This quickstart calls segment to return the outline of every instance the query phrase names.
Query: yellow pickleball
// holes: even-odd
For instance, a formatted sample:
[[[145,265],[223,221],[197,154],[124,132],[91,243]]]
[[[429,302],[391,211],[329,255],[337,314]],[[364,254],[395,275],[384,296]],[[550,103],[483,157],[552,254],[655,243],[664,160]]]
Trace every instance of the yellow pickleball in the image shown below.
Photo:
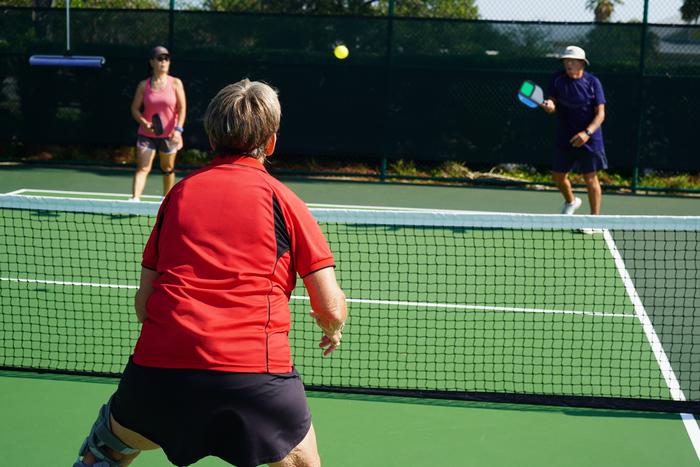
[[[349,50],[346,46],[341,44],[342,45],[337,45],[334,49],[334,54],[336,58],[341,60],[347,58],[349,54]]]

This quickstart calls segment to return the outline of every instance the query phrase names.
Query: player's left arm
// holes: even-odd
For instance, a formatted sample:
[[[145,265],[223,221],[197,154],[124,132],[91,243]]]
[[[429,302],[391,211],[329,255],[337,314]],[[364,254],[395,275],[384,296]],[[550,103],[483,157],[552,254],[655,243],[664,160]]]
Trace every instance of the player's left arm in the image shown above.
[[[599,104],[594,107],[594,117],[584,130],[578,133],[571,138],[570,143],[575,147],[580,147],[589,141],[594,132],[600,128],[605,118],[605,104]]]
[[[605,119],[605,103],[597,105],[594,109],[594,118],[590,124],[588,125],[584,131],[584,133],[591,134],[598,130],[602,125]]]
[[[178,117],[176,125],[177,128],[184,128],[186,117],[186,112],[187,108],[186,97],[183,84],[181,80],[177,78],[174,78],[174,88],[176,95],[176,109]],[[176,129],[172,135],[171,140],[177,145],[178,149],[182,147],[182,135],[180,131]]]
[[[605,118],[605,107],[606,101],[604,91],[601,83],[597,78],[593,77],[592,84],[593,97],[592,102],[594,114],[594,117],[584,130],[579,132],[571,138],[570,143],[577,148],[589,141],[594,132],[598,130],[602,124]]]
[[[556,97],[555,74],[550,79],[547,91],[547,97],[540,106],[546,113],[551,114],[555,113],[557,109],[556,108],[557,102]]]

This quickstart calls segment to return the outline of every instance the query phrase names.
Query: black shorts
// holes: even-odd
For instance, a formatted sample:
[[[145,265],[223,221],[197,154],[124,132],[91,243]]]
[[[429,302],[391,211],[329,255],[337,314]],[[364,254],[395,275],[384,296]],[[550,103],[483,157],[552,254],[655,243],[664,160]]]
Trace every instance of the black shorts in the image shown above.
[[[234,373],[200,370],[152,368],[136,365],[130,359],[112,401],[112,414],[119,423],[160,445],[171,462],[178,466],[188,466],[209,455],[214,455],[238,467],[250,467],[281,460],[304,439],[311,425],[311,418],[301,378],[295,370],[287,374]]]
[[[176,153],[178,149],[174,143],[168,138],[163,138],[149,137],[141,135],[137,135],[137,147],[141,147],[147,149],[155,150],[161,154],[168,155]]]

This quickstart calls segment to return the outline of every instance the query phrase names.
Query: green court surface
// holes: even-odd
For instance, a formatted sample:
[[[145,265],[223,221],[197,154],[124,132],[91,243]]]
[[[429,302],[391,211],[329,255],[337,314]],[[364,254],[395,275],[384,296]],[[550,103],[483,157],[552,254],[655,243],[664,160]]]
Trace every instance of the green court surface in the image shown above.
[[[562,205],[561,197],[557,192],[510,189],[470,188],[459,187],[345,182],[337,182],[320,180],[282,179],[308,203],[326,203],[350,205],[393,206],[400,207],[510,212],[559,213]],[[70,190],[84,192],[112,193],[125,195],[131,191],[132,170],[125,168],[119,169],[92,167],[80,168],[54,168],[19,166],[0,166],[0,192],[9,192],[20,189],[53,190]],[[639,196],[603,194],[602,214],[651,215],[700,215],[700,197]],[[161,189],[161,177],[155,170],[149,178],[146,188],[146,195],[158,196]],[[578,213],[587,213],[587,205],[584,191],[576,195],[582,197],[584,205]]]
[[[322,359],[312,343],[318,336],[306,315],[308,306],[299,288],[293,298],[295,362],[307,384],[381,387],[669,398],[668,387],[629,296],[629,285],[616,267],[611,241],[625,254],[626,240],[614,231],[609,238],[577,232],[532,230],[507,237],[493,229],[423,228],[324,224],[331,245],[353,245],[333,248],[338,264],[366,264],[367,269],[338,269],[338,277],[350,300],[351,319],[343,346],[332,358]],[[695,419],[684,423],[679,415],[315,393],[309,397],[324,465],[329,466],[584,466],[698,466],[700,436]],[[152,219],[127,216],[23,212],[7,212],[3,217],[16,231],[2,263],[17,265],[0,273],[0,307],[14,311],[0,332],[4,342],[22,342],[11,355],[4,355],[7,365],[115,373],[122,369],[138,331],[130,310],[142,247]],[[69,465],[99,407],[115,388],[115,380],[1,372],[0,377],[0,411],[3,415],[0,443],[7,465]],[[308,202],[456,209],[556,212],[561,202],[554,193],[302,181],[288,183]],[[130,173],[105,175],[72,171],[12,169],[0,172],[0,192],[28,189],[21,194],[124,199]],[[627,213],[699,214],[700,199],[605,196],[604,204]],[[132,465],[168,466],[161,452],[149,452]],[[23,225],[43,226],[41,238],[27,237]],[[572,263],[589,273],[581,280],[567,273]],[[95,229],[70,235],[72,224],[93,224]],[[405,277],[390,289],[380,287],[395,277]],[[224,465],[219,460],[207,459],[196,465]],[[69,189],[77,193],[54,194],[41,191]],[[566,293],[545,294],[553,285]],[[448,284],[453,277],[465,277],[464,282]],[[698,391],[687,386],[680,374],[681,389]],[[680,356],[669,353],[672,367]],[[602,289],[600,301],[589,297]],[[575,254],[582,249],[592,253],[585,257]],[[649,315],[663,312],[650,306]],[[49,310],[35,316],[31,310]]]
[[[517,466],[530,467],[553,466],[625,466],[646,467],[699,465],[683,427],[676,415],[648,414],[489,404],[475,404],[439,401],[383,398],[367,398],[311,393],[309,400],[317,432],[320,452],[325,466],[353,467],[360,466]],[[4,465],[51,466],[70,465],[100,406],[115,389],[115,384],[31,378],[25,376],[11,377],[0,377],[0,412],[3,416],[0,440]],[[161,451],[150,451],[132,465],[153,467],[170,466]],[[209,458],[194,465],[201,466],[226,465],[217,459]]]

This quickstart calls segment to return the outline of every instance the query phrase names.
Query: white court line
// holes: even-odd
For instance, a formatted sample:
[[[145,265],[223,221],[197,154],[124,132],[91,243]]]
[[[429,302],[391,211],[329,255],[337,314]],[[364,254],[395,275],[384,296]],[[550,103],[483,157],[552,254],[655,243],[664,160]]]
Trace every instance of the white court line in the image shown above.
[[[700,429],[697,422],[692,414],[682,413],[681,418],[687,431],[697,456],[700,460]]]
[[[315,203],[307,203],[307,206],[314,208],[345,209],[363,209],[380,210],[397,211],[420,212],[434,212],[436,209],[426,208],[415,208],[401,207],[379,206],[354,205]],[[17,195],[29,192],[68,195],[116,196],[129,198],[131,194],[95,192],[70,191],[60,190],[30,189],[25,188],[5,194],[10,195]],[[142,198],[155,199],[161,200],[162,196],[150,195],[142,195]],[[470,212],[472,211],[450,210],[441,210],[441,212]]]
[[[138,289],[138,286],[132,285],[104,284],[99,283],[77,282],[60,281],[50,280],[36,279],[16,278],[0,277],[0,281],[20,283],[46,284],[51,285],[59,285],[83,287],[109,288],[120,289]]]
[[[686,398],[660,340],[646,311],[642,301],[627,270],[624,262],[609,231],[605,229],[603,233],[608,248],[614,259],[619,274],[624,284],[628,295],[635,309],[635,313],[643,328],[647,339],[651,347],[663,375],[672,398],[676,401],[685,401]],[[700,460],[700,431],[697,422],[692,414],[682,413],[681,417],[699,460]]]
[[[307,206],[311,208],[338,209],[348,209],[371,210],[403,211],[412,212],[434,212],[438,209],[430,208],[416,208],[400,207],[378,206],[354,205],[331,204],[315,203],[307,203]],[[441,212],[470,213],[476,213],[479,211],[450,210],[440,209],[438,210]]]
[[[512,307],[481,305],[445,304],[426,302],[399,301],[367,299],[356,299],[348,298],[346,302],[355,303],[385,305],[414,308],[451,309],[491,311],[499,311],[519,313],[557,314],[574,315],[581,315],[599,317],[630,318],[634,318],[637,316],[629,314],[571,310],[543,309],[539,308]],[[37,279],[18,278],[0,277],[0,281],[20,283],[26,283],[88,287],[126,289],[138,289],[137,285],[125,285],[82,282],[60,281]],[[310,297],[293,295],[289,299],[304,301],[308,301]]]
[[[555,314],[583,315],[601,317],[609,317],[632,318],[636,316],[629,314],[600,312],[569,310],[544,309],[536,308],[512,307],[481,305],[445,304],[426,302],[396,301],[367,299],[355,299],[349,298],[345,300],[350,303],[356,303],[386,305],[392,305],[402,307],[431,308],[452,309],[478,310],[487,311],[500,311],[530,313]],[[292,295],[290,299],[299,300],[309,300],[309,297]]]
[[[116,196],[128,198],[132,196],[130,194],[118,193],[94,192],[72,191],[59,190],[37,189],[25,188],[8,194],[20,194],[28,192],[58,194],[88,195],[103,196]],[[163,196],[153,195],[142,195],[142,198],[148,198],[161,199]]]

